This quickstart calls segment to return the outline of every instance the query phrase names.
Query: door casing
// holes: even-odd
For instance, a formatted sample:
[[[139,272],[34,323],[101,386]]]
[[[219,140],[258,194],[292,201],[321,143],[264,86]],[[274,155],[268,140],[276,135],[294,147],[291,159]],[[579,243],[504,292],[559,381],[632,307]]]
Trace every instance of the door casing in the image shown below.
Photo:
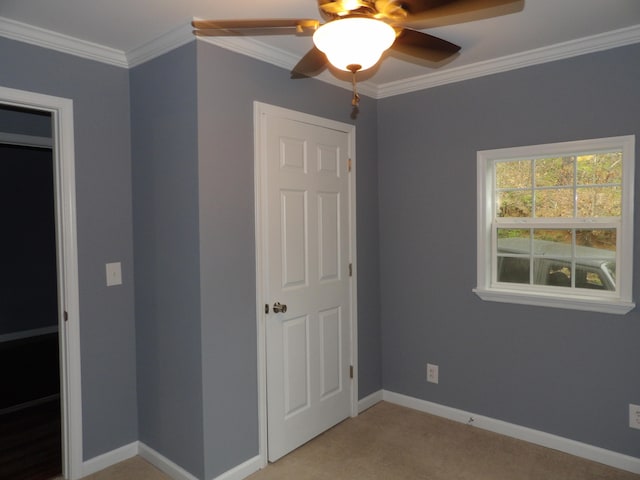
[[[77,243],[75,189],[75,168],[73,116],[73,101],[69,99],[13,89],[0,86],[0,104],[47,112],[51,113],[55,186],[54,184],[56,224],[58,287],[58,311],[61,387],[62,417],[63,476],[67,479],[74,480],[82,477],[82,423],[79,306]]]
[[[348,140],[351,162],[351,173],[349,177],[349,261],[353,266],[350,289],[351,305],[350,345],[351,353],[350,363],[353,367],[353,378],[351,392],[351,417],[356,416],[358,412],[357,311],[356,220],[356,177],[355,126],[348,124],[256,101],[254,101],[254,170],[255,214],[256,282],[257,355],[258,363],[258,406],[259,434],[259,454],[261,466],[267,466],[267,387],[266,368],[267,362],[266,349],[265,305],[271,301],[265,297],[266,286],[268,281],[265,263],[266,248],[263,222],[266,217],[266,167],[265,130],[262,122],[265,115],[284,116],[290,119],[344,132],[348,135]]]

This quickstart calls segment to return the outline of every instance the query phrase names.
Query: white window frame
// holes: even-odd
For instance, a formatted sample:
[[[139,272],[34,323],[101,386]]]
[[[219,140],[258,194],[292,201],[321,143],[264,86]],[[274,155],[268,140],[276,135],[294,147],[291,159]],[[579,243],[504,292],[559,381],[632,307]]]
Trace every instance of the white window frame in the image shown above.
[[[635,135],[614,137],[481,151],[477,152],[477,287],[473,290],[482,300],[620,314],[625,314],[636,307],[632,299],[634,179],[635,153]],[[537,286],[499,283],[493,280],[496,262],[493,253],[492,223],[496,206],[494,200],[494,165],[496,161],[564,156],[585,152],[609,151],[622,149],[623,161],[622,198],[622,213],[618,227],[616,269],[616,291],[596,294],[554,287],[537,288]],[[564,224],[553,218],[553,228],[562,228]],[[594,222],[589,219],[583,219],[585,227],[594,227]],[[574,225],[582,220],[573,218],[566,222]],[[523,222],[523,229],[534,226]],[[545,228],[542,223],[535,228]]]

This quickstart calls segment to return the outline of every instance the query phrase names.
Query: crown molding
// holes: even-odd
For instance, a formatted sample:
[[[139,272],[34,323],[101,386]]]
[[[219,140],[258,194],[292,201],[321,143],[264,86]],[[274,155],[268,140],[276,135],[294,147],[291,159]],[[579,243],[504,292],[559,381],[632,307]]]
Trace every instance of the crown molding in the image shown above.
[[[126,53],[127,64],[129,68],[135,67],[193,41],[194,37],[191,25],[186,21],[184,24],[139,47],[134,48]]]
[[[225,49],[256,59],[260,60],[285,69],[295,65],[296,59],[295,55],[281,49],[266,44],[249,37],[212,36],[208,37],[197,37],[201,42],[212,44]]]
[[[2,17],[0,17],[0,35],[10,39],[19,41],[100,62],[120,67],[128,68],[128,64],[126,56],[122,51],[83,40],[13,20]]]
[[[491,60],[449,69],[444,71],[431,73],[403,80],[383,84],[378,87],[377,99],[403,94],[493,74],[582,55],[633,44],[640,43],[640,24],[630,27],[532,50]]]
[[[359,92],[375,99],[380,99],[507,71],[633,44],[640,43],[640,24],[630,27],[490,60],[378,85],[371,82],[358,83]],[[0,16],[0,36],[124,68],[132,68],[188,43],[194,39],[188,22],[141,46],[125,52],[5,18]],[[202,41],[289,70],[293,68],[299,60],[298,56],[251,38],[243,37],[198,37]],[[313,78],[351,91],[351,83],[338,79],[327,70]]]

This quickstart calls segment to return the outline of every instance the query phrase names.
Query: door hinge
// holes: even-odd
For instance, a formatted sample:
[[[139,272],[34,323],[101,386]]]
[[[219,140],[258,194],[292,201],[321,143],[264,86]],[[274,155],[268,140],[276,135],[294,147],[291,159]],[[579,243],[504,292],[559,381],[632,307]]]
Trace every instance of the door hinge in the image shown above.
[[[64,321],[68,321],[68,312],[66,311],[63,312],[63,317]]]
[[[352,366],[350,366],[349,374],[351,379],[355,378],[354,377],[354,367]]]
[[[353,273],[353,266],[351,262],[349,265],[349,276],[352,277]]]
[[[352,160],[350,157],[348,160],[348,172],[351,172],[352,170]]]
[[[265,304],[265,314],[268,314],[269,312],[269,304]]]

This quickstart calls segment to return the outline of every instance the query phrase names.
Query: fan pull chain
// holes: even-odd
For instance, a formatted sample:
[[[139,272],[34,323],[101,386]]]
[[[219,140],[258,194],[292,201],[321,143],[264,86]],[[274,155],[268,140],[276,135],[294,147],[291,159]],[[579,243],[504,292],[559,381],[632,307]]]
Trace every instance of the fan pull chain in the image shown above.
[[[357,64],[351,64],[346,66],[348,70],[352,72],[353,95],[352,102],[352,107],[358,107],[360,99],[360,97],[357,91],[356,79],[356,75],[358,71],[362,69],[361,65]]]
[[[352,74],[353,95],[352,102],[352,106],[357,107],[359,106],[360,97],[357,90],[356,77],[356,71],[353,71]]]

